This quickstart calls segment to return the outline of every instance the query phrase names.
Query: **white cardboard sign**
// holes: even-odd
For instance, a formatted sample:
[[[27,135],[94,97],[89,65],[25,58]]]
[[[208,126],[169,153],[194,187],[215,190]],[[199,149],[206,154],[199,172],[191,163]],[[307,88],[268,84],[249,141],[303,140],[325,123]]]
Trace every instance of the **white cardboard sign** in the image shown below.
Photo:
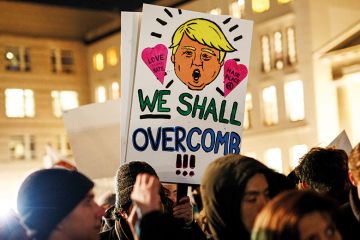
[[[125,163],[126,150],[128,133],[130,112],[131,108],[133,87],[134,80],[137,49],[140,26],[141,13],[135,12],[121,12],[121,22],[122,26],[121,37],[121,58],[123,59],[121,62],[121,79],[124,79],[121,82],[121,121],[120,119],[121,128],[120,132],[121,136],[121,163]]]
[[[217,16],[208,14],[149,5],[144,5],[142,14],[139,39],[136,56],[135,78],[133,87],[125,161],[145,161],[154,167],[162,181],[179,183],[198,184],[207,165],[217,157],[230,153],[239,153],[240,149],[246,90],[248,75],[252,30],[252,21],[233,19],[227,16]]]
[[[102,103],[98,103],[81,106],[81,107],[65,112],[63,116],[69,139],[77,169],[93,179],[100,178],[114,177],[119,166],[120,162],[120,99],[104,102]]]
[[[349,155],[352,149],[352,146],[350,141],[345,130],[344,130],[327,146],[331,147],[335,147],[337,149],[341,149],[343,150]]]

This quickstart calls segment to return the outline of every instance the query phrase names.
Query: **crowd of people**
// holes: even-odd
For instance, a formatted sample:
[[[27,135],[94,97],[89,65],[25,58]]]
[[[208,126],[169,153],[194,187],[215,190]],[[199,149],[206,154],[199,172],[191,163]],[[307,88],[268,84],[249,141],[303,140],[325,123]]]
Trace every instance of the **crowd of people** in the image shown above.
[[[161,183],[155,170],[146,162],[133,161],[123,165],[116,171],[114,192],[108,195],[101,206],[95,201],[93,181],[76,169],[52,168],[35,171],[24,180],[18,192],[17,211],[0,220],[0,239],[9,240],[89,240],[93,239],[108,240],[161,240],[165,239],[202,240],[210,239],[217,240],[239,239],[246,240],[360,240],[360,142],[351,152],[349,156],[343,150],[331,148],[313,148],[301,158],[299,165],[287,176],[274,171],[256,159],[238,154],[231,154],[220,157],[209,164],[202,178],[200,186],[194,187],[194,196],[176,196],[176,185]]]

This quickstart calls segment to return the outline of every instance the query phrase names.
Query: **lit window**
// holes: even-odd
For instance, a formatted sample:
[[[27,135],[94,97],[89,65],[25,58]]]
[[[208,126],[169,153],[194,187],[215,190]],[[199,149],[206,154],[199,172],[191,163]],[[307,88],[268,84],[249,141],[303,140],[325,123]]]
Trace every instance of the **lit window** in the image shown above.
[[[29,49],[28,48],[24,48],[21,50],[25,51],[23,53],[24,60],[23,58],[24,68],[22,68],[26,71],[30,71],[31,70],[30,59]]]
[[[54,50],[51,50],[51,69],[53,73],[55,73],[59,71],[58,60],[57,62],[58,56],[58,51],[56,49],[52,49]]]
[[[267,125],[273,125],[278,123],[278,117],[277,98],[276,90],[275,86],[270,86],[262,90],[263,107],[264,115],[264,124]]]
[[[113,82],[111,86],[112,99],[116,99],[119,98],[120,93],[119,90],[119,83],[117,82]]]
[[[270,42],[269,37],[268,35],[264,35],[261,37],[261,41],[262,59],[262,68],[263,72],[269,72],[271,69],[271,64],[270,47]]]
[[[26,159],[27,160],[36,159],[36,150],[35,137],[32,135],[19,135],[15,136],[10,136],[8,147],[9,146],[10,155],[10,159],[13,160],[22,160]]]
[[[73,52],[69,50],[61,50],[61,64],[62,72],[67,73],[73,73],[74,71],[74,59]]]
[[[53,112],[56,117],[61,117],[63,112],[64,111],[79,107],[78,95],[77,92],[73,91],[52,91],[51,93],[53,109]]]
[[[276,171],[281,173],[283,172],[282,159],[281,149],[279,148],[271,148],[266,151],[265,154],[266,165],[270,168]]]
[[[10,155],[10,159],[13,160],[20,160],[25,159],[25,141],[24,136],[11,136],[10,139],[8,146],[9,146]]]
[[[287,61],[289,65],[293,65],[297,61],[296,44],[295,35],[295,31],[293,27],[288,27],[286,31],[287,35]]]
[[[308,149],[307,145],[303,144],[301,145],[296,145],[291,148],[291,160],[290,165],[291,169],[293,169],[298,166],[301,157],[302,157],[307,153]]]
[[[257,13],[259,13],[269,10],[270,6],[270,0],[252,0],[252,10]]]
[[[303,86],[303,82],[300,80],[295,80],[297,81],[292,81],[285,84],[285,94],[286,108],[289,115],[290,120],[292,121],[296,121],[303,120],[305,115],[304,110],[304,99]]]
[[[243,125],[245,129],[249,129],[250,128],[252,124],[251,123],[251,112],[253,108],[252,100],[252,96],[251,93],[247,93],[246,95],[245,106],[244,117],[244,121]]]
[[[242,18],[244,15],[245,0],[239,0],[235,1],[234,0],[231,4],[230,2],[229,9],[230,15],[235,18]]]
[[[116,47],[112,47],[112,48],[107,49],[106,56],[107,54],[107,64],[111,66],[114,66],[118,64],[118,58],[117,49]]]
[[[6,70],[11,71],[20,71],[20,57],[19,48],[13,47],[7,47],[5,51],[6,69]]]
[[[51,64],[52,72],[56,73],[58,72],[69,73],[73,73],[74,71],[75,66],[74,61],[74,56],[73,51],[69,50],[66,50],[54,49],[52,50],[51,51]]]
[[[274,65],[276,69],[283,69],[284,65],[283,58],[283,49],[282,38],[282,34],[280,31],[276,31],[274,34],[274,49],[275,61]]]
[[[28,136],[29,138],[29,148],[30,158],[32,159],[36,159],[36,150],[35,137],[32,135]]]
[[[277,0],[278,3],[281,4],[289,3],[291,0]]]
[[[215,8],[211,10],[210,9],[209,13],[215,15],[221,15],[221,8]]]
[[[96,90],[96,101],[99,102],[105,102],[106,100],[106,91],[105,87],[101,86],[99,86]]]
[[[93,60],[94,69],[98,71],[102,71],[104,68],[104,58],[103,54],[99,53],[98,53],[94,55]]]
[[[33,117],[35,116],[35,112],[34,95],[32,90],[28,89],[6,89],[5,91],[6,105],[6,116],[9,117],[21,117],[19,118],[28,117]]]
[[[71,155],[71,151],[70,144],[69,144],[67,135],[56,135],[56,149],[61,155],[62,156],[67,156]]]

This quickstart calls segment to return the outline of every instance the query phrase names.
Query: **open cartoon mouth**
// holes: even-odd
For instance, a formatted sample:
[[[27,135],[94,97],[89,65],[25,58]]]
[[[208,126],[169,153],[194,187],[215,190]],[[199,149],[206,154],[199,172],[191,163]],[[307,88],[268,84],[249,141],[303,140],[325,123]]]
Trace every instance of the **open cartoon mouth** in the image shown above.
[[[195,69],[192,74],[193,79],[197,82],[197,80],[201,77],[200,70],[199,69]]]

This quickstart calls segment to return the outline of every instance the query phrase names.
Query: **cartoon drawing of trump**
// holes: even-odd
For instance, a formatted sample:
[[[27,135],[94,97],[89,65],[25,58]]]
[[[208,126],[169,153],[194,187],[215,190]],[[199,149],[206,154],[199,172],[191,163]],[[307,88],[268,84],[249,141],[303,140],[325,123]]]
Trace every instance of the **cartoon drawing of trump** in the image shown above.
[[[224,63],[224,60],[227,52],[237,51],[229,42],[219,26],[215,23],[209,20],[201,18],[195,18],[187,21],[177,28],[172,38],[172,45],[169,47],[172,48],[172,53],[171,60],[174,65],[175,73],[179,79],[191,89],[200,91],[207,85],[214,81],[218,75]]]

